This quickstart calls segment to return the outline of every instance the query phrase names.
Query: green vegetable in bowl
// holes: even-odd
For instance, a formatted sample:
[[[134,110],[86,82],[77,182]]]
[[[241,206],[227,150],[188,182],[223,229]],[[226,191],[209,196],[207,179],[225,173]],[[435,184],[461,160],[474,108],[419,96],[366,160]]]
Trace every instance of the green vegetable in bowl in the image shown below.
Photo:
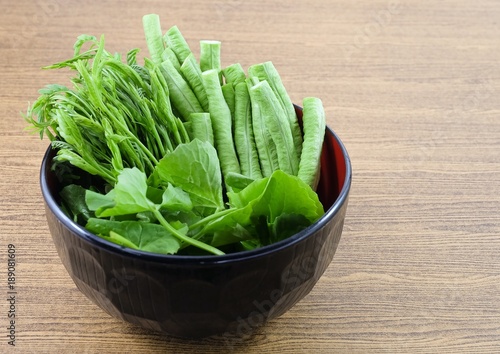
[[[259,106],[259,117],[263,120],[265,128],[275,145],[279,169],[280,169],[292,175],[297,175],[299,160],[296,145],[294,144],[292,134],[285,113],[282,108],[267,81],[262,81],[252,86],[249,91],[251,99]]]
[[[298,172],[298,176],[306,183],[310,185],[312,188],[316,188],[319,178],[319,174],[321,150],[323,144],[325,128],[326,124],[324,111],[322,103],[320,99],[315,97],[307,97],[303,99],[303,120],[304,140],[302,154]]]
[[[49,69],[69,68],[73,73],[72,86],[49,85],[39,91],[40,95],[24,117],[41,137],[47,136],[57,152],[52,165],[61,181],[61,208],[76,222],[109,241],[132,249],[165,254],[221,254],[257,248],[285,239],[313,223],[324,214],[323,207],[314,189],[318,178],[319,162],[325,129],[325,118],[321,100],[310,97],[304,99],[303,136],[292,104],[275,67],[269,62],[250,66],[248,76],[238,62],[221,69],[220,41],[202,41],[199,63],[177,26],[173,26],[164,34],[157,14],[143,16],[143,25],[150,58],[144,58],[144,66],[137,63],[138,48],[129,51],[124,62],[119,54],[112,54],[105,50],[104,39],[86,35],[77,38],[73,58],[45,67]]]
[[[240,168],[239,163],[234,146],[232,131],[232,122],[230,110],[224,98],[219,80],[218,73],[215,69],[211,69],[202,73],[203,82],[207,94],[209,105],[209,109],[214,135],[215,145],[220,161],[222,172],[225,177],[230,172],[240,173]]]

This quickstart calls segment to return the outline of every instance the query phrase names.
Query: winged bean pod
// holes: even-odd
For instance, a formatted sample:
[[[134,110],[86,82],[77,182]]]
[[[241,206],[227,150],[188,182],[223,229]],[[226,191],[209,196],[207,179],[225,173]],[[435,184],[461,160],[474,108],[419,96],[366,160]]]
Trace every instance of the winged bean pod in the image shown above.
[[[263,177],[262,176],[257,150],[255,143],[252,120],[251,102],[246,82],[242,81],[235,86],[235,119],[234,136],[236,149],[238,154],[241,167],[241,173],[246,176],[254,179]]]
[[[252,126],[262,174],[265,177],[270,176],[273,172],[279,168],[278,158],[275,145],[265,125],[265,123],[262,117],[259,104],[255,99],[251,99],[252,121]],[[257,80],[248,77],[245,81],[249,89],[250,99],[252,96],[250,89]]]
[[[180,71],[192,89],[204,111],[208,111],[208,101],[207,97],[201,76],[202,72],[193,54],[190,54],[184,61],[180,67]]]
[[[164,39],[166,43],[168,48],[171,48],[176,55],[179,63],[183,63],[188,56],[192,53],[188,44],[184,37],[177,26],[173,26],[168,29]]]
[[[261,116],[270,135],[275,144],[277,154],[278,158],[279,168],[285,172],[292,175],[297,175],[298,171],[299,159],[293,140],[292,134],[285,114],[276,96],[267,81],[262,81],[250,88],[250,97],[259,107]]]
[[[276,95],[281,105],[283,110],[286,114],[292,133],[294,144],[299,154],[301,153],[302,139],[302,133],[299,126],[298,121],[293,105],[279,74],[277,70],[271,61],[253,65],[248,68],[249,76],[256,77],[260,80],[266,80],[269,84]]]
[[[162,61],[162,54],[164,50],[163,36],[159,16],[156,14],[148,14],[143,17],[143,26],[146,39],[146,43],[148,47],[150,54],[151,58],[156,64],[160,64]]]
[[[184,120],[188,120],[191,113],[204,112],[191,88],[179,72],[175,68],[169,60],[162,62],[161,67],[161,71],[167,83],[169,90],[171,99],[174,106],[180,113]]]
[[[235,151],[231,127],[231,113],[225,101],[220,84],[218,71],[215,68],[202,73],[203,80],[209,103],[209,109],[214,135],[215,147],[219,156],[222,173],[224,177],[230,172],[240,173],[240,165]]]
[[[226,67],[222,70],[225,81],[227,83],[233,84],[233,86],[234,86],[240,82],[244,82],[246,78],[246,75],[243,68],[240,63],[235,63]]]
[[[303,118],[304,141],[299,168],[298,177],[315,189],[318,182],[320,163],[320,158],[325,132],[326,125],[325,118],[325,114],[322,102],[319,98],[313,97],[307,97],[303,99]]]

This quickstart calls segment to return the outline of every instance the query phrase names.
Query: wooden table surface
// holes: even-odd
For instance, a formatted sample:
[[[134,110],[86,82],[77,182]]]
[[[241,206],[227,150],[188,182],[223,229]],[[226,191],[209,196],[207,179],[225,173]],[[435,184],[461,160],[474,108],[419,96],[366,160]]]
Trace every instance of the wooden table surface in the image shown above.
[[[8,346],[9,301],[0,301],[0,352],[39,353],[218,353],[223,352],[278,353],[473,353],[500,352],[500,6],[499,0],[369,0],[253,1],[233,0],[205,1],[130,1],[20,0],[3,2],[0,13],[0,282],[0,298],[7,298],[7,265],[8,243],[16,246],[16,347]],[[108,50],[123,53],[136,46],[146,51],[141,20],[143,13],[159,13],[164,29],[177,24],[196,54],[200,39],[222,40],[222,65],[240,62],[244,67],[270,59],[278,69],[293,101],[299,104],[304,96],[319,96],[324,102],[329,123],[346,145],[353,164],[352,190],[343,235],[333,262],[311,293],[285,314],[266,325],[249,338],[181,340],[142,330],[109,317],[79,292],[60,263],[45,220],[38,178],[41,159],[48,143],[22,130],[27,126],[20,115],[38,95],[36,90],[49,83],[66,83],[67,71],[41,71],[42,66],[71,57],[74,39],[82,33],[105,35]]]

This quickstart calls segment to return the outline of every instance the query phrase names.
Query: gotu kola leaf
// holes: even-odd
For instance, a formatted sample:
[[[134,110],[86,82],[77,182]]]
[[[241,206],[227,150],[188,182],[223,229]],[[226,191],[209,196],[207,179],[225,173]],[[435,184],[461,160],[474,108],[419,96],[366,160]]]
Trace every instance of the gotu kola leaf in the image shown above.
[[[180,188],[189,194],[194,206],[213,208],[217,210],[225,209],[222,194],[222,180],[217,152],[211,144],[197,139],[195,139],[188,143],[179,145],[174,151],[164,156],[159,162],[155,170],[160,180],[166,183],[170,183]]]
[[[117,178],[117,182],[113,190],[104,196],[91,191],[87,191],[86,200],[91,210],[95,210],[96,216],[101,217],[115,216],[120,215],[135,214],[140,212],[157,210],[155,204],[147,198],[147,194],[148,188],[145,174],[137,168],[127,168],[122,171]],[[111,205],[111,199],[115,203]]]
[[[221,212],[210,217],[210,221],[204,225],[202,232],[208,232],[219,233],[232,228],[237,224],[247,226],[258,220],[264,222],[269,232],[264,233],[260,232],[255,236],[264,244],[283,239],[317,221],[324,213],[324,209],[316,194],[311,187],[297,177],[287,174],[280,170],[276,170],[271,176],[255,181],[239,192],[228,192],[230,209]],[[291,226],[290,222],[295,216],[300,216]],[[290,227],[284,227],[287,222]]]
[[[90,231],[108,238],[112,242],[120,244],[124,246],[140,250],[164,254],[174,254],[180,249],[180,242],[170,232],[160,225],[156,224],[137,221],[113,221],[105,219],[90,218],[85,227]]]
[[[244,189],[237,193],[228,192],[229,202],[232,208],[243,208],[252,204],[253,215],[259,216],[263,215],[267,216],[269,223],[273,223],[278,216],[285,214],[295,214],[302,215],[312,223],[324,214],[324,209],[315,192],[306,184],[297,177],[287,174],[280,170],[276,170],[270,177],[254,181]]]

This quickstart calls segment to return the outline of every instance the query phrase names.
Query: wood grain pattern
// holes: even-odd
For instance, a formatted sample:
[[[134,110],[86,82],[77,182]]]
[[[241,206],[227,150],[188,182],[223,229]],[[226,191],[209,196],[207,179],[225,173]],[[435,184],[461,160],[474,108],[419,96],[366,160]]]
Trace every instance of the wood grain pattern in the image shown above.
[[[24,353],[115,353],[194,353],[240,352],[245,353],[404,353],[496,353],[500,351],[500,57],[500,3],[496,0],[393,1],[377,0],[254,1],[230,0],[206,1],[107,1],[17,0],[1,8],[0,19],[0,223],[1,293],[6,292],[5,268],[8,243],[17,245],[17,351]],[[295,307],[248,338],[213,338],[202,341],[187,341],[162,336],[113,320],[79,293],[59,261],[46,224],[38,181],[39,165],[47,143],[23,131],[25,124],[20,115],[44,84],[68,80],[65,72],[40,71],[40,67],[71,56],[73,42],[80,33],[105,34],[109,49],[123,52],[136,46],[146,50],[141,25],[141,14],[159,12],[164,26],[177,24],[196,53],[199,39],[221,39],[223,66],[238,61],[244,66],[271,59],[277,67],[294,102],[300,104],[304,96],[319,96],[324,102],[329,123],[345,142],[353,163],[353,184],[343,237],[332,264],[312,292]],[[0,308],[0,352],[10,352],[6,342],[7,302],[2,301]]]

